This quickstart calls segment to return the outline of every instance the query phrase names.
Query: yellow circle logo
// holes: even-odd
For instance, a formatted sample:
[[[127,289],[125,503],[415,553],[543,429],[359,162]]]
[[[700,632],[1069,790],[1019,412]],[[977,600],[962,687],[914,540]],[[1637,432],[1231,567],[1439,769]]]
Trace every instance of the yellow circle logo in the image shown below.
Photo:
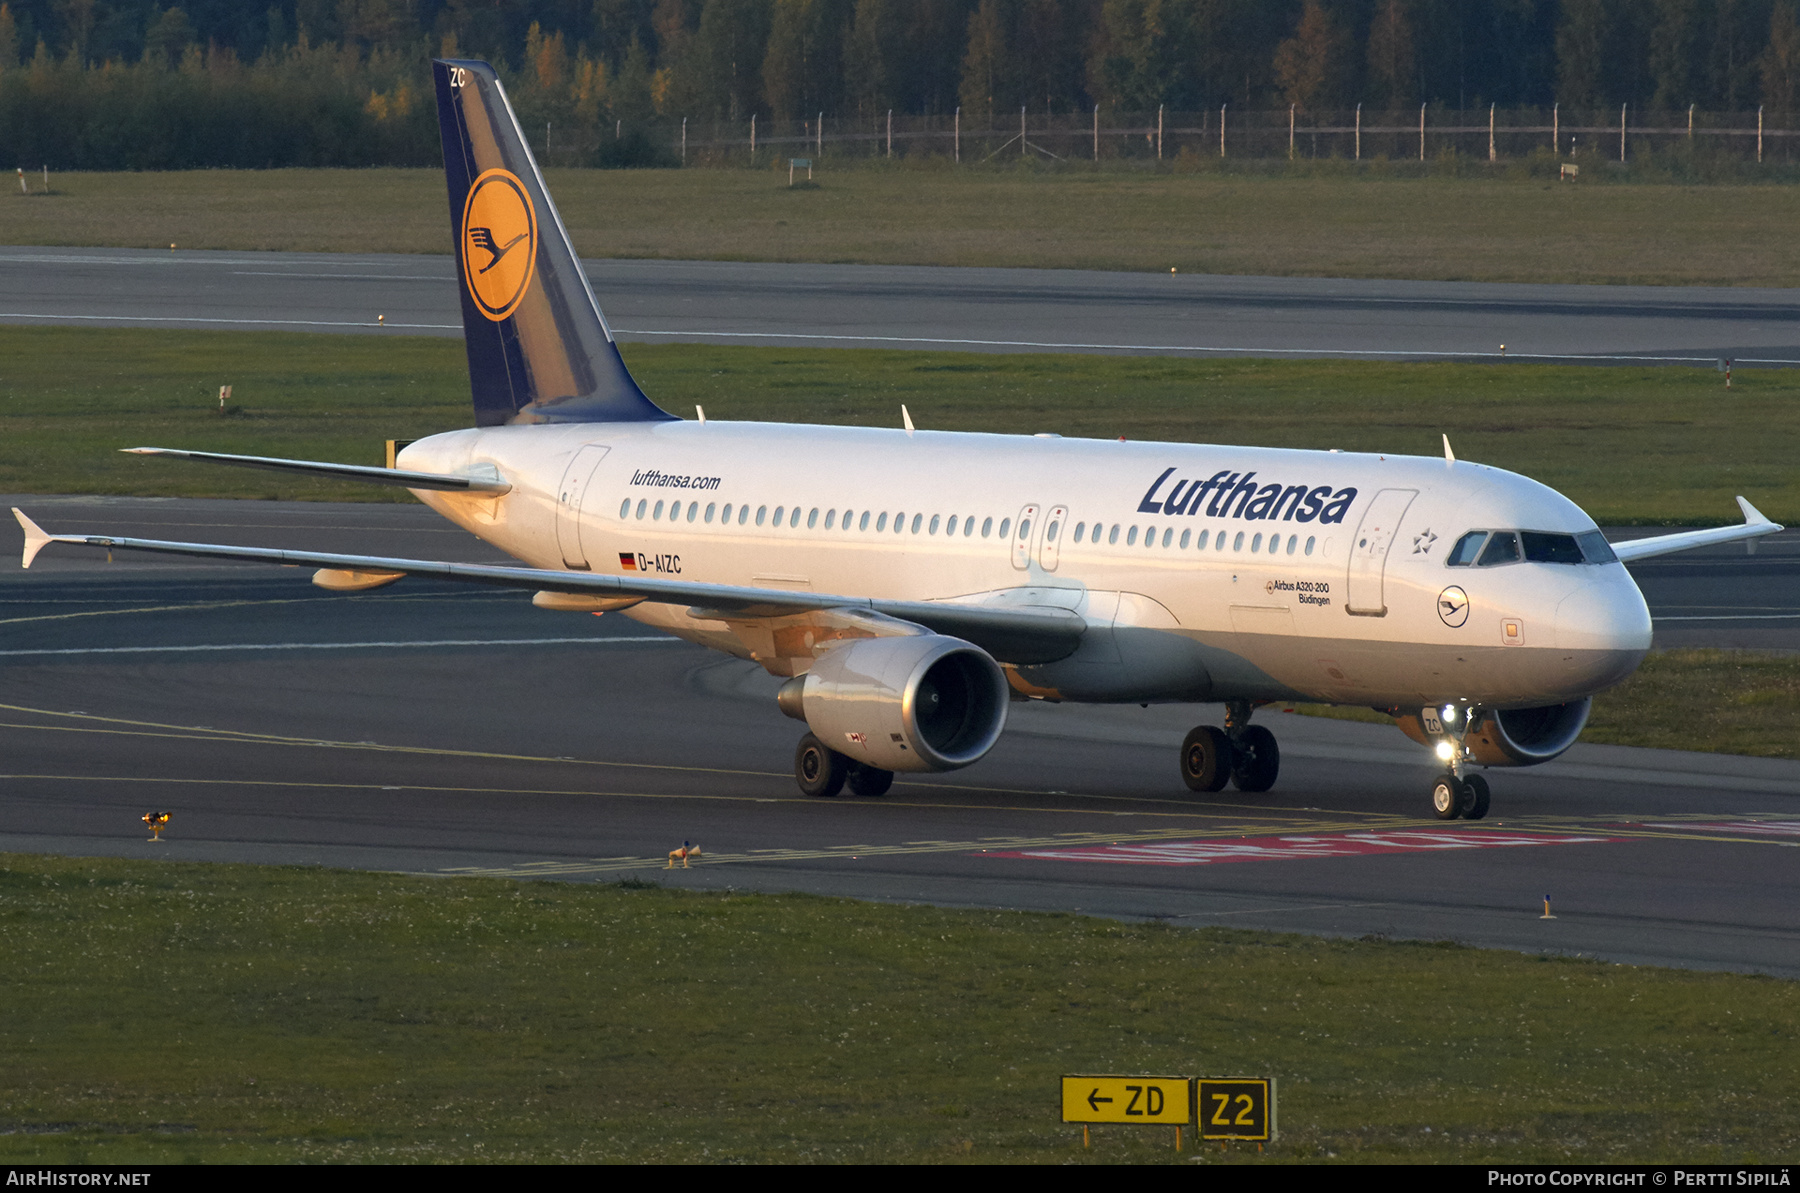
[[[488,319],[499,322],[512,314],[524,295],[534,273],[538,231],[533,205],[521,182],[513,173],[496,167],[478,176],[467,197],[462,222],[462,252],[466,285],[477,306]]]

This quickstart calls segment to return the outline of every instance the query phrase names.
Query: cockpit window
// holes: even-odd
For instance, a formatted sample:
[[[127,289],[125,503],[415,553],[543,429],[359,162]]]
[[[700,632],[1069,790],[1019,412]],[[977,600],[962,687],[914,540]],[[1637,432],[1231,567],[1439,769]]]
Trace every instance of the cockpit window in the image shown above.
[[[1584,558],[1590,564],[1614,563],[1619,561],[1615,553],[1600,530],[1596,529],[1575,536]]]
[[[1568,564],[1579,564],[1584,562],[1583,555],[1573,535],[1552,533],[1523,531],[1521,535],[1526,561],[1533,562]]]
[[[1472,565],[1487,537],[1487,531],[1472,531],[1459,539],[1446,559],[1446,566],[1466,567]]]
[[[1520,556],[1517,533],[1510,531],[1496,531],[1491,536],[1477,563],[1478,567],[1490,567],[1519,561]]]
[[[1551,532],[1499,530],[1494,531],[1478,530],[1466,533],[1458,540],[1446,558],[1446,566],[1463,567],[1493,567],[1522,561],[1574,565],[1618,562],[1616,555],[1599,530],[1571,534]]]

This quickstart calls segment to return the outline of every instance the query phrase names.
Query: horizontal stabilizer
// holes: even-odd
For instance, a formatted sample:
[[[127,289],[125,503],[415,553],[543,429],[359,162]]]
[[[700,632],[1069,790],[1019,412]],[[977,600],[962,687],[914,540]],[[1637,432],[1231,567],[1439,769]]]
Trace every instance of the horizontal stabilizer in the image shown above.
[[[349,480],[415,489],[476,493],[497,496],[510,492],[511,488],[491,465],[467,475],[429,473],[380,467],[147,447],[119,449],[130,454],[184,459]]]
[[[1737,499],[1746,521],[1740,525],[1682,532],[1610,544],[1619,561],[1628,563],[1638,560],[1701,547],[1752,539],[1781,531],[1785,527],[1768,519],[1741,495]]]

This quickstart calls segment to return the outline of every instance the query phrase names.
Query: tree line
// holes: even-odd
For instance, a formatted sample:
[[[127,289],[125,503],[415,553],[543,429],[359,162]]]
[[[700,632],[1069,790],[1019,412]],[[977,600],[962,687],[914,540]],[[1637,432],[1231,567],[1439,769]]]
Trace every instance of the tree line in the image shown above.
[[[499,67],[529,128],[547,123],[586,137],[597,164],[643,164],[666,157],[666,138],[643,135],[657,121],[804,121],[822,112],[835,119],[1016,113],[1134,112],[1235,107],[1319,113],[1361,104],[1376,110],[1542,106],[1734,111],[1766,107],[1775,120],[1790,121],[1800,103],[1800,0],[282,0],[266,4],[243,0],[7,0],[0,4],[0,155],[70,168],[429,164],[438,156],[427,60],[433,56],[485,57]]]

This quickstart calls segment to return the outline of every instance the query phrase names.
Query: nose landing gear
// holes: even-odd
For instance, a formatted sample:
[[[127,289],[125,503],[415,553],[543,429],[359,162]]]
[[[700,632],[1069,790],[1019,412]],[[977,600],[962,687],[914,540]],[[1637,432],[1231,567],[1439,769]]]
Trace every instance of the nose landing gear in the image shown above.
[[[1448,772],[1435,778],[1431,791],[1431,806],[1438,819],[1449,820],[1458,818],[1481,819],[1487,815],[1490,803],[1490,790],[1485,778],[1478,774],[1464,773],[1468,752],[1465,743],[1466,735],[1478,726],[1481,715],[1479,711],[1446,704],[1441,710],[1429,708],[1421,710],[1421,721],[1426,731],[1437,739],[1436,751],[1440,759],[1450,764]]]
[[[1183,744],[1180,761],[1183,780],[1190,790],[1209,793],[1219,791],[1230,781],[1239,791],[1258,794],[1272,788],[1279,772],[1280,752],[1275,736],[1265,727],[1248,724],[1254,707],[1247,701],[1231,701],[1226,704],[1225,729],[1201,725],[1190,732]]]

